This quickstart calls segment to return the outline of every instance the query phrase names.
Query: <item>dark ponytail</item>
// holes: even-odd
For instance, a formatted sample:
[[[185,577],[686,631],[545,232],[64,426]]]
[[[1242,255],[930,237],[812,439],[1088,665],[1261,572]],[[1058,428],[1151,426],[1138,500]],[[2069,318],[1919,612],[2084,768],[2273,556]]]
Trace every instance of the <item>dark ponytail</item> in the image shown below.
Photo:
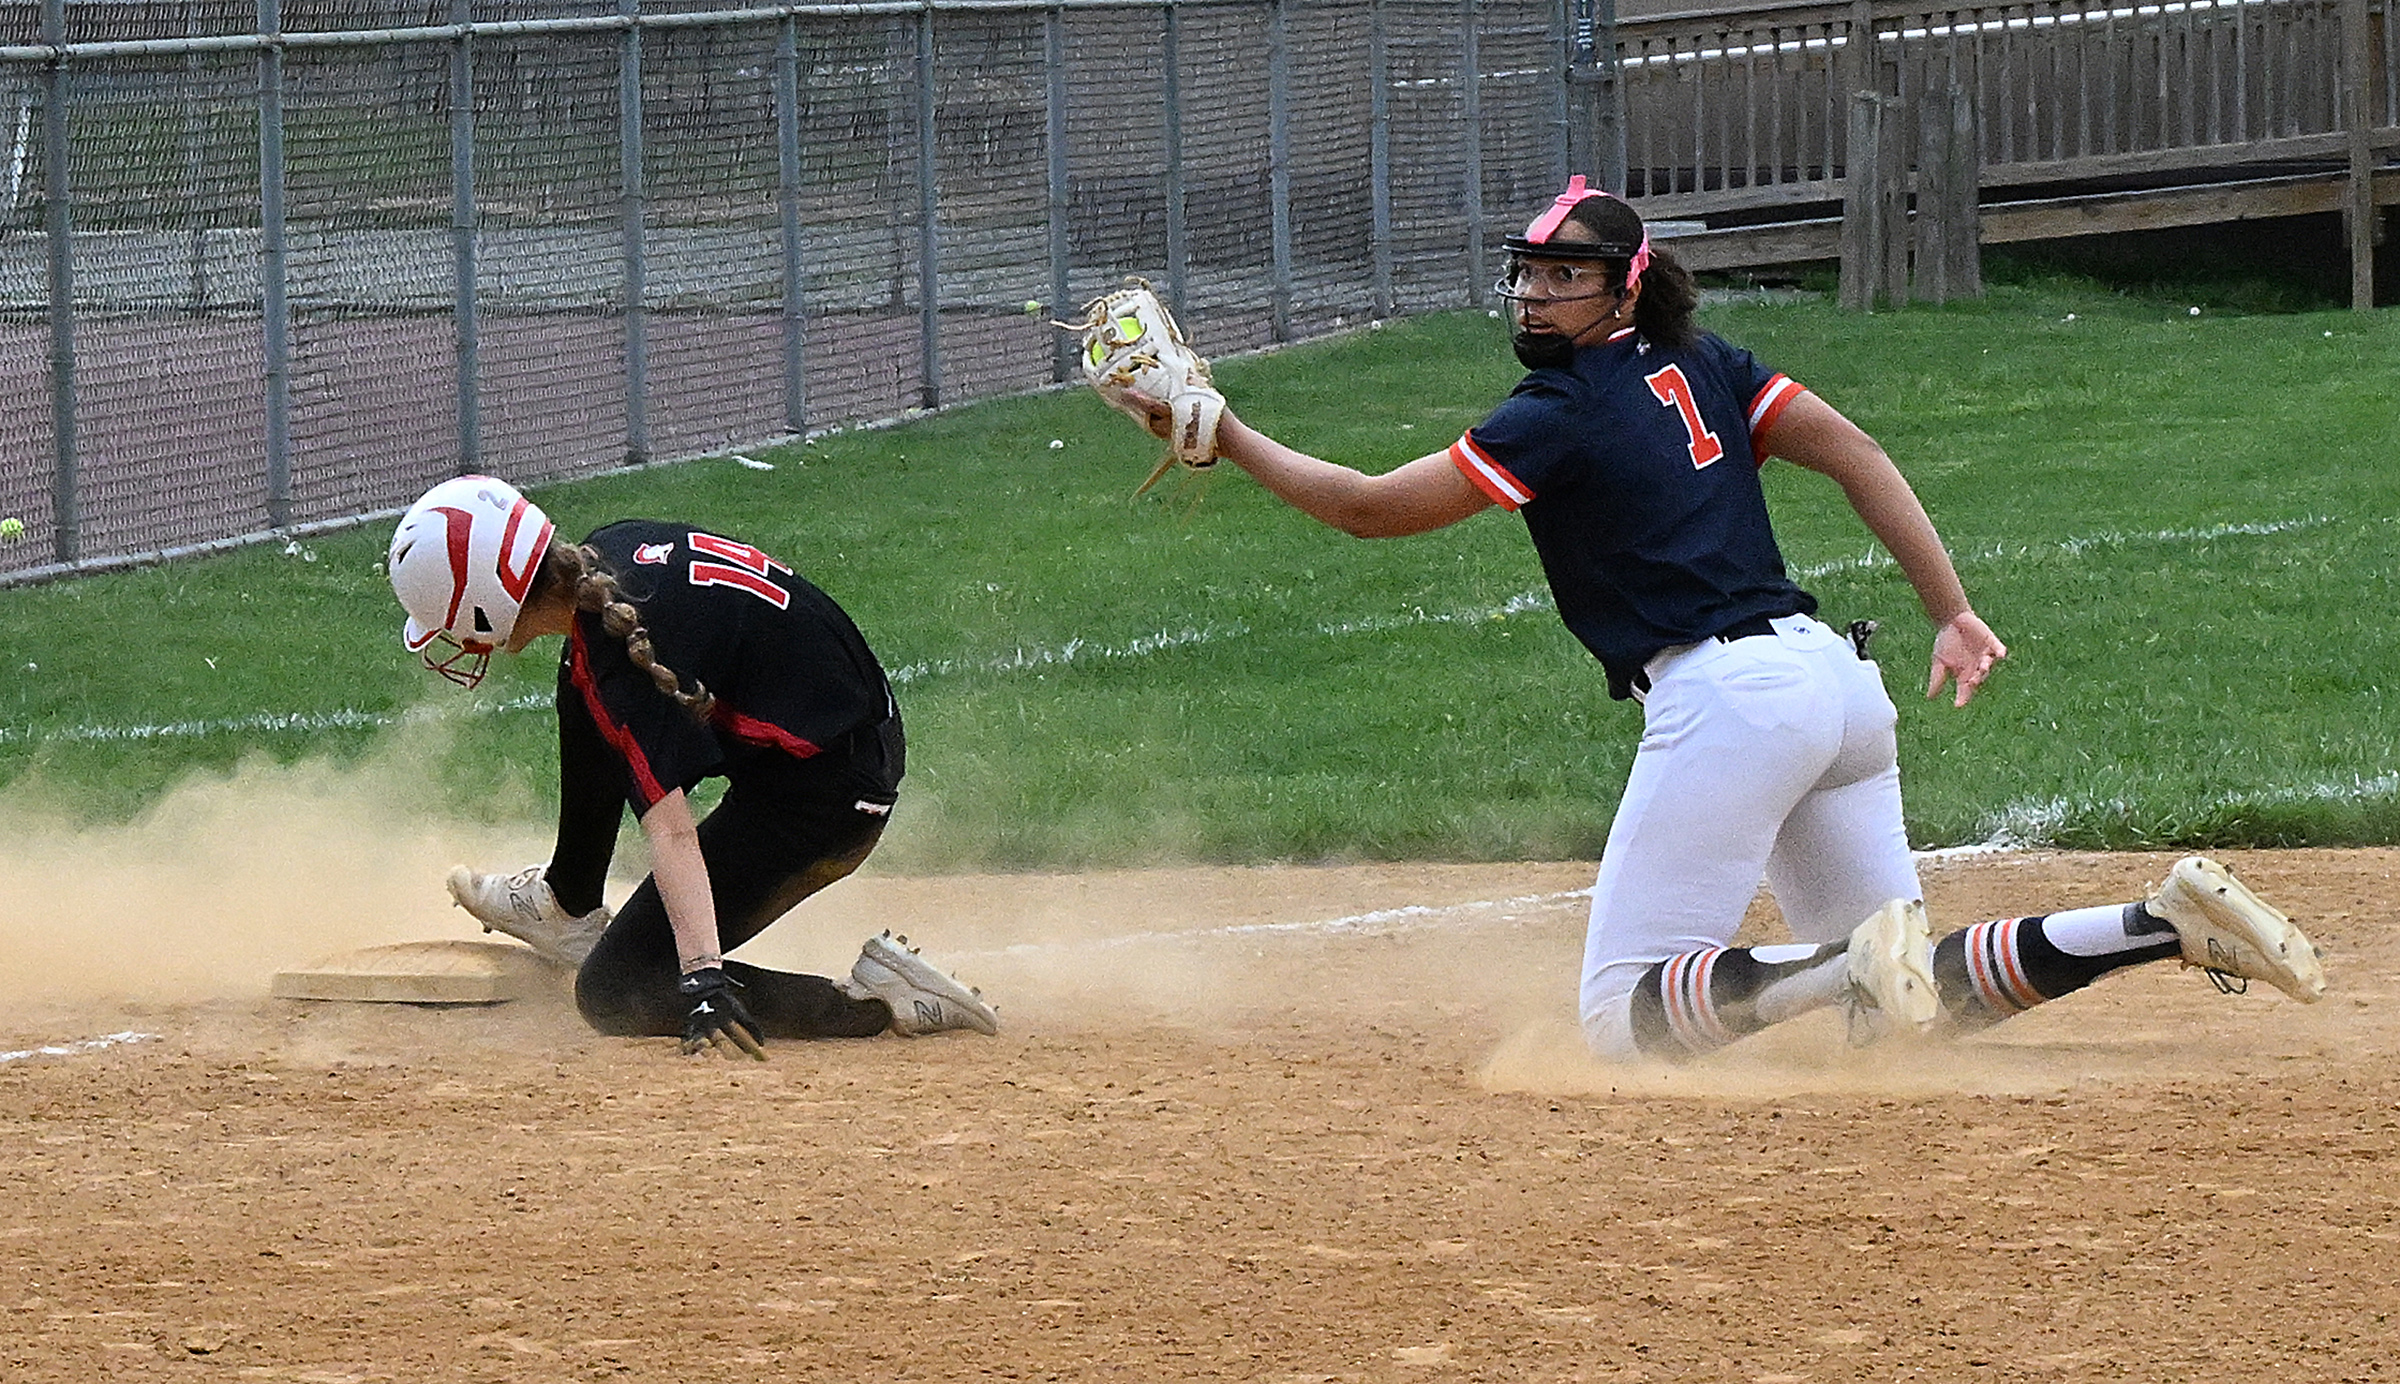
[[[1640,280],[1640,294],[1635,307],[1635,326],[1641,335],[1657,345],[1671,349],[1689,347],[1701,334],[1695,317],[1699,299],[1697,287],[1689,271],[1665,247],[1653,241],[1650,261]]]

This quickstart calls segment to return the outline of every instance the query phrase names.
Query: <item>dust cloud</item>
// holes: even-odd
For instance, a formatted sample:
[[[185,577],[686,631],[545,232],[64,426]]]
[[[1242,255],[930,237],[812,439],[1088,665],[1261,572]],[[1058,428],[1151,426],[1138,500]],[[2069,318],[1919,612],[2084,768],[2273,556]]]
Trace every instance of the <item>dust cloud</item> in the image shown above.
[[[1764,1102],[1805,1095],[1924,1096],[1951,1093],[2026,1095],[2053,1092],[2108,1075],[2105,1067],[2051,1049],[1974,1041],[1881,1042],[1871,1047],[1851,1048],[1840,1016],[1831,1010],[1777,1027],[1691,1065],[1605,1063],[1591,1054],[1568,1015],[1524,1026],[1500,1042],[1476,1075],[1480,1086],[1492,1092],[1552,1096],[1692,1099],[1733,1103]]]
[[[0,798],[0,957],[11,1003],[46,1007],[88,1001],[192,1002],[264,997],[276,972],[363,945],[480,936],[480,926],[452,906],[441,882],[449,866],[466,860],[514,865],[543,856],[549,846],[543,827],[511,832],[445,819],[419,771],[429,750],[419,733],[401,735],[361,762],[244,763],[228,773],[193,777],[129,823],[70,827],[44,805],[45,789],[21,784]]]
[[[1572,1014],[1591,870],[1587,862],[1426,865],[1192,867],[1057,874],[899,875],[870,861],[735,953],[758,965],[845,976],[863,938],[889,929],[997,1003],[1007,1032],[1059,1036],[1142,1027],[1178,1027],[1225,1043],[1266,1043],[1331,1026],[1462,1038],[1487,1056],[1464,1076],[1492,1094],[1743,1102],[1810,1094],[2030,1096],[2089,1082],[2238,1075],[2400,1032],[2366,990],[2301,1007],[2272,995],[2220,996],[2171,965],[2140,967],[1964,1043],[1848,1049],[1838,1015],[1811,1015],[1684,1068],[1631,1070],[1600,1063],[1585,1051]],[[441,888],[452,863],[502,869],[544,858],[548,821],[496,828],[451,817],[417,769],[431,751],[419,727],[351,763],[252,764],[186,782],[125,825],[68,827],[25,787],[0,796],[0,957],[17,1015],[110,1002],[186,1003],[264,999],[275,973],[360,946],[483,935]],[[2161,866],[2152,857],[1985,858],[1928,871],[1929,904],[1946,920],[1998,916],[2015,900],[2133,897]],[[2255,854],[2256,877],[2337,954],[2383,928],[2383,895],[2365,880],[2400,873],[2400,853]],[[609,900],[621,901],[640,852],[622,849]]]
[[[2297,1005],[2262,984],[2246,995],[2221,995],[2197,973],[2167,962],[2134,968],[1970,1038],[1850,1046],[1843,1016],[1832,1009],[1779,1026],[1684,1067],[1606,1064],[1587,1051],[1574,1017],[1592,866],[1585,862],[1160,869],[1071,874],[876,878],[866,871],[807,904],[744,952],[756,961],[845,970],[861,935],[888,926],[997,1001],[1005,1022],[1057,1033],[1168,1024],[1247,1044],[1338,1026],[1400,1034],[1442,1030],[1483,1048],[1467,1079],[1497,1095],[1745,1103],[1814,1096],[2043,1098],[2088,1085],[2271,1078],[2294,1062],[2400,1040],[2400,1024],[2375,997],[2381,978],[2341,973],[2340,955],[2383,927],[2381,903],[2355,882],[2400,852],[2245,853],[2241,870],[2310,927],[2333,961],[2338,992],[2319,1005]],[[2053,854],[1939,861],[1925,870],[1930,909],[1950,927],[2023,909],[2023,900],[2103,901],[2136,897],[2163,866],[2160,858]],[[1741,942],[1786,940],[1771,901],[1762,894],[1745,923]]]
[[[862,937],[887,929],[906,935],[932,960],[986,991],[1008,1024],[1023,1021],[1063,1030],[1141,1023],[1212,1029],[1276,1027],[1390,1012],[1392,1019],[1488,1006],[1513,1016],[1572,995],[1572,957],[1580,947],[1581,903],[1570,895],[1590,881],[1588,864],[1184,867],[1057,874],[980,874],[922,877],[878,876],[869,867],[808,902],[737,954],[758,964],[836,974],[846,972]],[[1547,935],[1541,962],[1494,968],[1495,935],[1515,937],[1530,926]],[[1527,947],[1500,951],[1524,962]]]

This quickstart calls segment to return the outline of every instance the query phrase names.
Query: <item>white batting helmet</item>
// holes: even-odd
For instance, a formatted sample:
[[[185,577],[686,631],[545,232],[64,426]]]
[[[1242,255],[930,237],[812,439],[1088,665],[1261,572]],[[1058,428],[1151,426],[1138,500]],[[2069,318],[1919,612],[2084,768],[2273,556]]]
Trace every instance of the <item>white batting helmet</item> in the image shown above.
[[[425,493],[400,520],[390,547],[387,568],[394,591],[408,616],[402,633],[405,646],[423,657],[427,667],[468,688],[482,680],[492,651],[506,645],[555,529],[542,510],[506,482],[474,474],[447,480]],[[451,653],[438,657],[437,643],[449,646]]]

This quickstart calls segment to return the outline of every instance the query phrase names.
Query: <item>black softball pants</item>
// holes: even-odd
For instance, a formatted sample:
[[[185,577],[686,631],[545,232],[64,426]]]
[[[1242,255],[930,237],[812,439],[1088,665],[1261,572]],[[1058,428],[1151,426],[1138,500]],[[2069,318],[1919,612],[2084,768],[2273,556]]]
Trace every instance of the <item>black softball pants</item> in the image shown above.
[[[905,756],[897,717],[863,729],[807,760],[763,756],[735,770],[720,804],[697,824],[724,952],[747,942],[807,897],[853,872],[871,853],[883,830]],[[578,1007],[594,1030],[616,1036],[680,1036],[689,1002],[675,992],[681,964],[673,931],[653,879],[646,878],[617,913],[575,979]],[[561,801],[558,840],[546,875],[563,908],[577,915],[598,906],[626,802],[627,770],[579,704],[563,698],[560,721]],[[853,1000],[829,979],[728,961],[724,970],[744,987],[739,996],[770,1040],[870,1036],[888,1028],[891,1014],[881,1000]]]

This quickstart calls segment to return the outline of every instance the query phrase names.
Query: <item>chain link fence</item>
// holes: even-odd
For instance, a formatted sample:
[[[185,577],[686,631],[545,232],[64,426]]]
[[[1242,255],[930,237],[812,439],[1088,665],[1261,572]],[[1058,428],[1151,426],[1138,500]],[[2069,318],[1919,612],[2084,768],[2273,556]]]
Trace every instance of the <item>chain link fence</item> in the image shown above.
[[[0,4],[0,511],[25,529],[0,547],[0,584],[117,564],[387,512],[461,469],[537,482],[1044,385],[1072,371],[1063,337],[1043,322],[1135,272],[1166,288],[1203,349],[1221,354],[1336,330],[1364,319],[1482,302],[1499,238],[1564,179],[1561,0],[941,0],[747,9],[465,0],[170,3],[154,0]]]

